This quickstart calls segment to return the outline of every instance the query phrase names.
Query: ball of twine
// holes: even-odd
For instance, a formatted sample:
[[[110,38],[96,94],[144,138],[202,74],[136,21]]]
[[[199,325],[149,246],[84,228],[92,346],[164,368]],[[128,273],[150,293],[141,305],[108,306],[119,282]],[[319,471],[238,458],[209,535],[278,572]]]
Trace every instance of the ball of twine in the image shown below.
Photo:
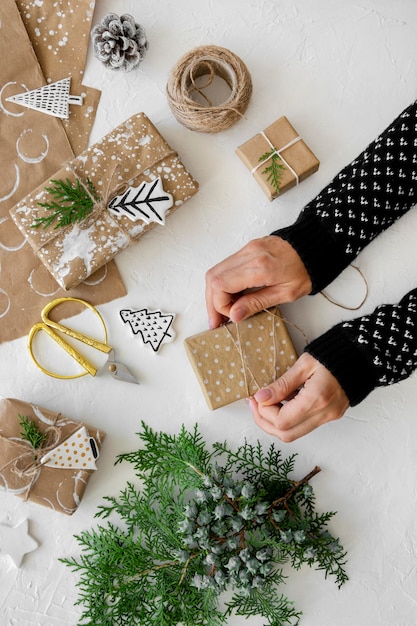
[[[172,69],[169,76],[166,89],[170,107],[177,121],[191,130],[209,133],[215,133],[226,129],[243,117],[248,105],[252,92],[252,81],[247,67],[239,57],[227,49],[216,46],[200,46],[185,54]],[[231,92],[227,100],[219,105],[214,105],[203,92],[213,81],[216,76],[224,80],[228,86]],[[199,104],[192,96],[197,92],[207,104]],[[203,76],[208,80],[202,85],[197,85],[197,79]]]

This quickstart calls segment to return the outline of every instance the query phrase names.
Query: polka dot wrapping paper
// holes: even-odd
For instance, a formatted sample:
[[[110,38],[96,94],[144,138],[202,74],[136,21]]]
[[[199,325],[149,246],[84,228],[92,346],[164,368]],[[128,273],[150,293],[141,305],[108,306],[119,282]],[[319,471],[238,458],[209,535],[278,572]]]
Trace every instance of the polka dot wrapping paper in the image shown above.
[[[31,403],[11,398],[2,398],[0,402],[0,488],[24,499],[50,508],[61,513],[72,515],[80,504],[92,472],[95,468],[95,462],[105,438],[105,432]],[[22,430],[20,422],[21,417],[29,419],[46,439],[36,448],[22,437]]]
[[[296,361],[297,353],[278,306],[261,312],[242,322],[226,324],[216,329],[206,331],[187,338],[184,343],[187,354],[201,387],[208,405],[210,409],[216,409],[241,399],[249,397],[262,387],[271,383],[288,369]]]
[[[165,218],[198,191],[198,184],[185,168],[178,155],[168,144],[144,112],[138,113],[115,128],[98,142],[67,164],[18,203],[10,212],[12,219],[45,266],[63,289],[68,290],[75,287],[114,258],[119,252],[136,242],[157,223],[146,218],[132,222],[126,213],[114,217],[108,208],[112,200],[119,194],[130,188],[152,183],[161,178],[164,191],[172,196],[173,204],[165,213]],[[39,205],[52,202],[49,190],[52,181],[68,181],[73,185],[90,182],[101,200],[96,203],[90,215],[81,222],[58,228],[54,223],[46,228],[32,228],[36,219],[46,218],[49,210]]]

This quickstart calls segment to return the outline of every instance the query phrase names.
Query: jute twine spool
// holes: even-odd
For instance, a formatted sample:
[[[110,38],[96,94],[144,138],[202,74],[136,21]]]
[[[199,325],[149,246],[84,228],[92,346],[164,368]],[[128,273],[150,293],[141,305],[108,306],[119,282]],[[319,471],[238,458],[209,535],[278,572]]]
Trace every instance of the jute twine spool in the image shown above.
[[[248,105],[252,92],[252,82],[251,77],[246,66],[238,56],[225,48],[214,46],[200,46],[185,54],[171,70],[166,88],[170,107],[177,121],[191,130],[209,133],[215,133],[226,129],[243,117]],[[215,76],[219,77],[225,81],[231,92],[226,101],[216,107],[202,91],[212,83]],[[193,97],[196,91],[205,101],[207,105],[199,104]],[[196,84],[198,79],[203,76],[208,78],[205,84]]]

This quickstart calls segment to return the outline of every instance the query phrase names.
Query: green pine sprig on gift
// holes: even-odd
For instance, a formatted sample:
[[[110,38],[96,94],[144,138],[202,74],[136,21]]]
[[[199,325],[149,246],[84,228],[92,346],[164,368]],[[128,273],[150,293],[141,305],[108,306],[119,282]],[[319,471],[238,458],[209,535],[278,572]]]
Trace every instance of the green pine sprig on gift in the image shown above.
[[[76,536],[81,548],[80,557],[60,559],[79,574],[79,597],[76,603],[83,606],[81,623],[86,626],[174,626],[216,626],[226,623],[231,614],[243,616],[261,615],[270,626],[294,626],[299,623],[301,614],[280,590],[285,580],[283,565],[289,562],[296,570],[306,563],[334,577],[338,587],[346,581],[345,553],[338,540],[327,531],[327,524],[335,513],[316,514],[313,489],[308,481],[320,470],[316,467],[301,480],[291,479],[295,463],[295,454],[284,460],[273,444],[265,452],[259,442],[254,445],[246,442],[234,452],[226,443],[217,443],[209,448],[196,427],[188,432],[183,425],[177,436],[155,431],[142,422],[141,438],[145,447],[119,457],[117,462],[131,462],[141,487],[129,482],[118,497],[106,497],[107,504],[100,507],[97,516],[107,520],[105,524]]]
[[[45,442],[47,438],[46,434],[41,432],[35,422],[28,417],[19,414],[18,416],[21,429],[22,429],[20,433],[21,438],[27,441],[31,444],[34,449],[40,448]]]
[[[54,200],[50,202],[39,202],[38,205],[47,210],[51,214],[41,217],[35,218],[32,228],[39,228],[41,225],[44,230],[56,222],[54,229],[76,223],[80,223],[90,215],[96,202],[100,201],[100,197],[89,179],[83,185],[78,178],[73,184],[67,177],[66,180],[51,180],[52,186],[45,187],[46,192],[53,196]]]
[[[285,169],[280,158],[274,148],[270,151],[265,153],[259,157],[259,162],[270,160],[270,165],[266,166],[264,170],[262,170],[262,174],[266,175],[266,179],[274,188],[277,194],[281,193],[280,192],[280,188],[282,176]]]

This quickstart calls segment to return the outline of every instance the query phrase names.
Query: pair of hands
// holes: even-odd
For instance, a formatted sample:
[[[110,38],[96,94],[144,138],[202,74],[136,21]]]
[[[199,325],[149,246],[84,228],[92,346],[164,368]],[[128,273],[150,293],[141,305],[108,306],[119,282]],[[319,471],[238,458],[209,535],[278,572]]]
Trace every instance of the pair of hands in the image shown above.
[[[291,245],[279,237],[272,235],[251,241],[239,251],[210,269],[206,275],[206,301],[210,327],[214,328],[229,320],[237,322],[273,305],[294,301],[311,292],[312,286],[308,273],[300,257]],[[345,393],[335,377],[311,355],[305,351],[287,372],[270,385],[259,390],[249,401],[255,422],[264,430],[285,442],[290,442],[312,431],[323,423],[340,418],[350,405]]]

